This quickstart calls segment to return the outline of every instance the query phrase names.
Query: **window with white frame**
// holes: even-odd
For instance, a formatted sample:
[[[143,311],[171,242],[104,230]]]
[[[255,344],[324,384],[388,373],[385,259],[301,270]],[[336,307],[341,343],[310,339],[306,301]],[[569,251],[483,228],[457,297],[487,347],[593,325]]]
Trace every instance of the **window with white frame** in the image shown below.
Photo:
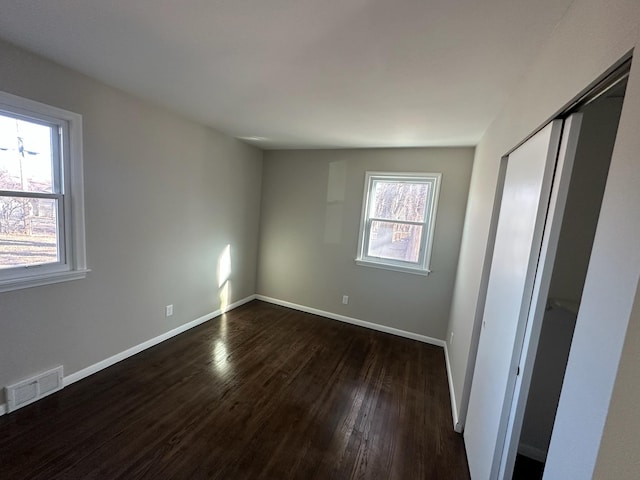
[[[74,113],[2,92],[0,92],[0,292],[79,278],[86,276],[83,192],[82,150],[82,117]]]
[[[367,172],[366,176],[359,242],[357,264],[426,275],[430,272],[430,261],[438,197],[441,177],[441,173],[401,173]]]

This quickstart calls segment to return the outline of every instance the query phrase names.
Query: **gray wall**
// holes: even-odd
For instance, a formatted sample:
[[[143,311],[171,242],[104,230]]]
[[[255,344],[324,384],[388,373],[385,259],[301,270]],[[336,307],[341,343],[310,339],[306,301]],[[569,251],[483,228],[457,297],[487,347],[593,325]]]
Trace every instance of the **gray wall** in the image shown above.
[[[559,239],[557,252],[551,280],[549,296],[579,303],[581,298],[601,205],[618,126],[622,105],[622,98],[606,98],[587,106],[583,112],[583,120],[576,152],[575,164],[572,173],[568,196]]]
[[[608,410],[627,327],[639,317],[631,317],[640,271],[640,211],[637,207],[640,203],[640,138],[637,127],[640,122],[640,66],[637,60],[633,64],[589,267],[549,453],[545,479],[592,478],[608,411],[615,427],[621,427],[620,417]],[[449,329],[456,336],[448,348],[458,409],[463,415],[472,373],[466,367],[473,361],[477,344],[473,337],[493,202],[501,157],[539,127],[545,123],[616,62],[639,44],[640,4],[637,0],[575,0],[537,56],[532,59],[529,71],[477,146]],[[613,459],[618,457],[608,450],[599,473],[601,478],[621,478],[614,475]],[[627,398],[620,397],[614,408],[627,409],[639,401],[637,386],[625,389],[634,393]],[[624,470],[640,455],[640,443],[632,442],[627,447]],[[639,355],[638,342],[628,342],[623,357],[623,364]],[[620,433],[630,438],[637,423],[628,422]]]
[[[472,163],[473,148],[449,148],[442,149],[323,150],[317,151],[266,151],[264,166],[258,285],[259,294],[332,313],[443,340],[446,331]],[[355,265],[356,254],[366,171],[443,172],[432,259],[432,273],[428,277]],[[350,295],[349,305],[341,305],[342,295]]]
[[[214,131],[148,104],[5,43],[0,43],[0,90],[83,114],[87,261],[91,271],[86,279],[0,294],[0,387],[62,363],[66,376],[219,308],[220,302],[216,273],[218,258],[226,245],[231,245],[232,270],[229,302],[254,294],[262,162],[262,152]],[[165,319],[164,305],[174,304],[174,316]]]
[[[563,380],[576,320],[576,314],[561,308],[554,308],[545,312],[538,345],[536,362],[532,375],[520,439],[519,452],[541,461],[545,461],[548,450]]]

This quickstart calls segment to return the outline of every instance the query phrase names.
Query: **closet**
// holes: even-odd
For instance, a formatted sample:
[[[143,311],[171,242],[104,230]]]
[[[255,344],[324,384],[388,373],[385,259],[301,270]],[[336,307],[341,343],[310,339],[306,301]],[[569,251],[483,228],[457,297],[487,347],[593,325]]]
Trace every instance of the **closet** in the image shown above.
[[[494,221],[495,237],[485,297],[485,304],[464,434],[471,474],[474,479],[542,478],[543,472],[573,333],[578,316],[580,303],[623,101],[629,66],[628,61],[572,105],[562,114],[516,147],[503,160],[504,173]]]

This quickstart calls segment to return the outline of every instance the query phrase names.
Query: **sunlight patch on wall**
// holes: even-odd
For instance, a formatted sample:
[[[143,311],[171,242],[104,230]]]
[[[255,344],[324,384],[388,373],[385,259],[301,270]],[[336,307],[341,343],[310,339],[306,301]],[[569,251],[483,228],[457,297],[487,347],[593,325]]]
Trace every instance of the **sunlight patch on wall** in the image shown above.
[[[230,284],[231,268],[231,252],[230,245],[227,245],[223,250],[218,259],[217,273],[218,287],[218,295],[220,303],[220,310],[224,313],[228,307],[231,297],[231,288]]]
[[[220,304],[220,309],[222,313],[226,312],[231,301],[231,282],[227,281],[219,290],[219,295],[218,293]]]
[[[228,280],[230,276],[231,272],[231,258],[230,245],[227,245],[219,256],[218,263],[217,275],[218,281],[218,287],[221,288]]]

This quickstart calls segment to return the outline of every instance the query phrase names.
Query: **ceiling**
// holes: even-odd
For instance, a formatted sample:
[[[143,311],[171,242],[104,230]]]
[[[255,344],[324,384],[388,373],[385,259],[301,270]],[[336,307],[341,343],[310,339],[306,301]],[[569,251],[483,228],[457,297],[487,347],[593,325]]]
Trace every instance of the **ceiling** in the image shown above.
[[[263,148],[403,147],[476,145],[572,1],[569,0],[55,0],[0,0],[0,37],[109,84]]]

